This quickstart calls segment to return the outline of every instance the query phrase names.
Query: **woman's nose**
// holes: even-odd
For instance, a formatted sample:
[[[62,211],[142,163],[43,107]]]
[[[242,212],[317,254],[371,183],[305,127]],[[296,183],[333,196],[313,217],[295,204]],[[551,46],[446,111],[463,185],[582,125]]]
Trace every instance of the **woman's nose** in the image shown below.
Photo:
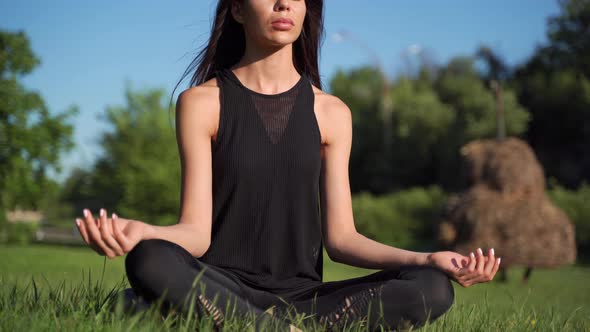
[[[290,0],[277,0],[277,9],[282,10],[288,9],[289,7]]]

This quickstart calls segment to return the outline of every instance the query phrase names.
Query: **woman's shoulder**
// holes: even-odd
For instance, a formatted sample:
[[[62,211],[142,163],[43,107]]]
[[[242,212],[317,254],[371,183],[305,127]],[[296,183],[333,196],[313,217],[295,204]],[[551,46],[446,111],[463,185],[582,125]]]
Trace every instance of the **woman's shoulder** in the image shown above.
[[[348,129],[351,125],[352,121],[352,114],[350,108],[338,97],[328,93],[312,85],[314,96],[314,111],[322,137],[322,143],[324,144],[329,142],[332,136],[337,136],[337,132]]]
[[[181,96],[194,102],[212,102],[219,98],[219,87],[216,76],[196,86],[190,87],[180,93],[179,100]]]
[[[186,89],[179,94],[177,102],[176,111],[178,117],[188,120],[195,119],[190,122],[205,124],[213,138],[216,134],[218,125],[220,109],[219,92],[220,91],[216,77],[197,85]]]
[[[341,117],[349,117],[351,112],[349,106],[337,96],[328,93],[318,88],[312,84],[314,96],[314,106],[316,113],[320,113],[324,118],[328,118],[332,120],[338,120],[343,118]],[[329,123],[332,121],[326,121]]]
[[[214,77],[198,85],[188,88],[180,93],[178,99],[191,104],[196,104],[200,106],[212,107],[219,106],[220,88],[217,81],[217,77]]]
[[[322,112],[339,113],[350,111],[346,103],[336,96],[328,93],[318,88],[314,85],[312,85],[313,93],[314,91],[315,106],[317,110],[321,110]]]

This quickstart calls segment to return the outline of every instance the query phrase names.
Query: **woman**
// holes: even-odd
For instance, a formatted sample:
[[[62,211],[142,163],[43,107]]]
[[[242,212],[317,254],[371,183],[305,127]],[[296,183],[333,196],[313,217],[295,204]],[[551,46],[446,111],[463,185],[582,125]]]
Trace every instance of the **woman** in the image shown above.
[[[465,287],[492,280],[500,263],[491,249],[486,257],[480,249],[468,256],[449,251],[429,253],[404,250],[376,242],[361,235],[354,227],[348,175],[348,161],[352,140],[351,111],[341,100],[322,91],[318,73],[317,54],[323,32],[323,2],[318,0],[219,0],[210,41],[193,63],[198,63],[190,87],[179,95],[176,106],[177,136],[182,165],[181,213],[178,225],[154,226],[140,221],[121,218],[102,209],[97,220],[85,208],[83,217],[77,220],[82,237],[95,251],[110,258],[127,254],[125,265],[132,292],[149,301],[162,298],[164,304],[187,311],[191,296],[198,298],[198,314],[210,313],[217,327],[222,327],[230,303],[236,313],[256,313],[260,319],[284,320],[290,308],[308,314],[327,327],[336,329],[357,319],[367,319],[371,331],[381,325],[395,327],[408,322],[417,327],[440,316],[450,308],[455,297],[450,279]],[[322,283],[323,246],[331,259],[340,263],[381,270],[368,276]]]

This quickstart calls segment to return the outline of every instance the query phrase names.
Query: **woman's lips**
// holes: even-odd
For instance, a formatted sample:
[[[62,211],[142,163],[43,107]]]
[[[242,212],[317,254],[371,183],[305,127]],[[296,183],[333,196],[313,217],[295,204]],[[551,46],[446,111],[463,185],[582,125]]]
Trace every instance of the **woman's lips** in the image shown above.
[[[289,30],[293,28],[293,24],[292,21],[285,19],[280,19],[273,22],[272,21],[272,25],[275,29],[282,30]]]

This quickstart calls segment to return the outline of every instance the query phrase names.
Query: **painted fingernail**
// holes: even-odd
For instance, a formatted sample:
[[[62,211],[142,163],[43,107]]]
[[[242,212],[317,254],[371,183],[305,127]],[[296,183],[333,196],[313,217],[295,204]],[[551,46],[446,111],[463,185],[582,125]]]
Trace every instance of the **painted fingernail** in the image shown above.
[[[495,255],[494,250],[494,248],[491,248],[491,254],[494,255]]]
[[[475,258],[475,256],[473,252],[471,252],[470,255],[472,258]]]
[[[83,212],[84,216],[87,217],[88,217],[89,213],[88,214],[88,210],[84,209]]]
[[[80,219],[76,218],[76,220],[75,221],[78,226],[80,226]]]
[[[498,264],[500,264],[501,258],[499,256],[498,260]]]
[[[100,210],[100,214],[101,216],[105,216],[105,210],[101,208]]]
[[[478,248],[477,250],[480,255],[484,254],[483,253],[481,248]]]
[[[113,218],[118,218],[118,214],[117,216],[114,212],[113,214]]]

